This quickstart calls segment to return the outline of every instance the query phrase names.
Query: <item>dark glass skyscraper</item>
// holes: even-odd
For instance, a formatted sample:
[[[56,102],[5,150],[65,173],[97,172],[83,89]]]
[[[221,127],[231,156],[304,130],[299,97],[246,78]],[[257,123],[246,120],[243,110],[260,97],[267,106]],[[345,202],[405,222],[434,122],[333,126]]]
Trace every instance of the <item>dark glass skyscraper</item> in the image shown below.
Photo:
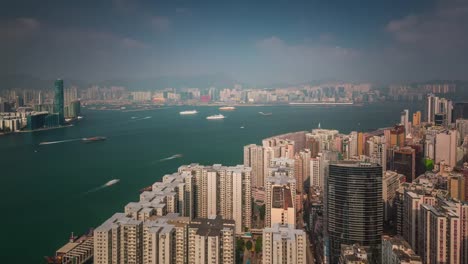
[[[327,206],[326,210],[328,224],[327,229],[329,240],[330,263],[338,263],[342,244],[351,245],[357,243],[364,247],[368,247],[368,253],[371,253],[371,263],[380,263],[381,255],[381,238],[383,226],[382,183],[382,168],[380,165],[355,161],[343,161],[341,162],[329,165],[329,174],[327,186]]]
[[[59,125],[63,125],[65,121],[64,118],[64,95],[63,80],[59,79],[58,78],[55,82],[55,87],[54,106],[54,113],[57,113],[59,118]]]

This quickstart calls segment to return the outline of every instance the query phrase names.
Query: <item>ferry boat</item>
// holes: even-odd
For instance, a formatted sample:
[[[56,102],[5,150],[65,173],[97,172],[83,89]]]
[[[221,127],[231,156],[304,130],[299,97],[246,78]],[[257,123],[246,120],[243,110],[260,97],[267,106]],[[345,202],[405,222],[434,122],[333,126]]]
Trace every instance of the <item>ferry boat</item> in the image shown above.
[[[103,141],[107,139],[106,137],[96,136],[98,137],[83,138],[80,140],[84,143],[90,143],[94,142]]]
[[[236,109],[235,107],[231,106],[223,106],[225,107],[220,107],[219,110],[224,111],[232,111]]]
[[[178,114],[183,115],[193,115],[199,113],[195,110],[188,110],[186,111],[182,111]]]
[[[216,115],[214,115],[206,117],[206,119],[211,120],[215,120],[224,119],[225,117],[224,115],[218,114]]]

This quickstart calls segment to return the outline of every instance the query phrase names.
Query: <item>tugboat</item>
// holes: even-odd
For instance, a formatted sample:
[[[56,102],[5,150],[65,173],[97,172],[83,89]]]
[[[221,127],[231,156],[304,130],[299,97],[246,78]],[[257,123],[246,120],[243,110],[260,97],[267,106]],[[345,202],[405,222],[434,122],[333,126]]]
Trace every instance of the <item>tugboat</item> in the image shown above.
[[[82,138],[81,141],[84,143],[90,143],[94,142],[103,141],[107,139],[106,137],[98,136],[94,137],[86,138]]]

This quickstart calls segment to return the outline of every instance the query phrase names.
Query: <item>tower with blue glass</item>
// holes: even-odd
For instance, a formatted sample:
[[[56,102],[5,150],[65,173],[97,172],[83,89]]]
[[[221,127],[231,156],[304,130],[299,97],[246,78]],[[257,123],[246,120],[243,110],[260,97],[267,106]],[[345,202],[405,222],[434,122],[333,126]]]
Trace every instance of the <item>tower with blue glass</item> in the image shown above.
[[[55,82],[55,87],[54,106],[54,113],[58,114],[58,118],[59,118],[58,122],[61,126],[65,123],[64,114],[64,95],[63,80],[59,79],[58,78]]]

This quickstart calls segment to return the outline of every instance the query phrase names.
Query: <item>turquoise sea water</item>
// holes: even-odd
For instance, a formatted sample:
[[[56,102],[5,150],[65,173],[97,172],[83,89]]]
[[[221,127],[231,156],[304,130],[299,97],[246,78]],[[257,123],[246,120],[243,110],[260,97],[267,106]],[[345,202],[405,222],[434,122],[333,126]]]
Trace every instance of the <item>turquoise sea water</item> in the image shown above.
[[[84,109],[85,118],[72,127],[54,130],[17,134],[0,137],[0,206],[2,214],[0,222],[3,229],[0,235],[1,263],[41,263],[44,255],[53,255],[56,249],[65,243],[73,230],[77,235],[86,232],[88,228],[97,226],[117,211],[122,211],[126,203],[138,200],[138,190],[159,180],[165,174],[175,172],[180,165],[191,163],[233,165],[242,163],[243,146],[252,143],[261,144],[261,139],[278,134],[316,128],[319,122],[322,128],[334,128],[345,134],[353,130],[363,131],[389,126],[399,121],[401,109],[409,108],[411,112],[422,109],[419,105],[377,104],[360,107],[292,107],[286,106],[270,107],[238,107],[236,111],[223,113],[227,119],[207,121],[206,116],[219,113],[217,107],[176,107],[140,112],[95,111]],[[106,141],[87,144],[75,141],[39,146],[39,142],[75,139],[93,136],[106,136]],[[178,111],[196,109],[200,112],[193,116],[180,116]],[[120,179],[117,184],[91,192],[112,179]],[[160,161],[175,154],[183,154],[182,158]],[[260,112],[272,112],[271,116],[261,116]]]

